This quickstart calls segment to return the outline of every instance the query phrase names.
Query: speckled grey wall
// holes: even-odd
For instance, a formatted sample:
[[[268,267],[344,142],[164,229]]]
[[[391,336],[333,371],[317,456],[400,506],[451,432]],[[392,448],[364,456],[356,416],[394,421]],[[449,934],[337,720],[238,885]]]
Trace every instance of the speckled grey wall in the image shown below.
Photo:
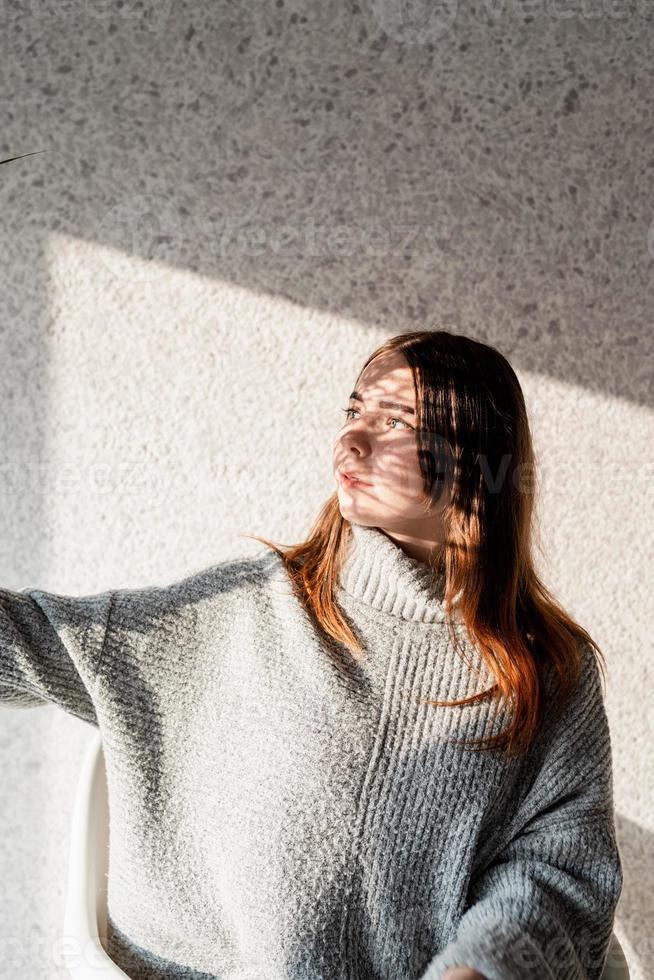
[[[654,4],[645,0],[494,0],[409,4],[394,0],[301,5],[284,0],[254,5],[143,0],[5,0],[0,3],[0,157],[37,152],[0,169],[1,248],[0,285],[0,570],[4,587],[38,586],[71,593],[171,581],[198,567],[257,547],[240,532],[297,541],[333,487],[330,450],[341,406],[363,358],[386,336],[417,326],[441,326],[494,343],[511,359],[525,388],[540,462],[543,576],[605,650],[609,666],[607,700],[614,741],[616,809],[626,878],[616,926],[636,980],[654,976],[654,847],[652,607],[652,272],[654,267],[652,79]],[[68,858],[70,804],[89,728],[52,707],[1,713],[0,734],[3,789],[0,812],[0,977],[64,978],[59,950]]]

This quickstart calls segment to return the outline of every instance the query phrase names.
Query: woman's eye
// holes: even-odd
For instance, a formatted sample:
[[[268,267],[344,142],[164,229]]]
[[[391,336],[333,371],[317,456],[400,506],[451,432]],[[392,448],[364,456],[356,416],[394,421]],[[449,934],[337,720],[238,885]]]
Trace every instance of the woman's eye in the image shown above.
[[[345,414],[346,420],[350,421],[349,420],[350,413],[355,412],[356,412],[356,410],[349,408],[345,409],[341,409]]]
[[[358,410],[350,408],[345,409],[341,409],[345,414],[346,420],[349,421],[352,413],[358,414]],[[391,417],[387,421],[394,422],[398,422],[402,425],[405,425],[408,429],[414,428],[408,424],[408,423],[401,419]]]

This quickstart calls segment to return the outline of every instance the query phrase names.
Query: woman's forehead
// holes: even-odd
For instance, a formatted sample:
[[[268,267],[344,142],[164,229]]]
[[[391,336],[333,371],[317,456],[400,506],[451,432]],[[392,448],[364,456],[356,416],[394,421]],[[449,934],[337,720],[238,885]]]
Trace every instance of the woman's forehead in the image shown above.
[[[393,396],[414,405],[415,391],[412,371],[404,358],[400,355],[393,356],[386,354],[377,357],[365,367],[357,379],[356,390],[366,399],[370,398],[376,400]]]

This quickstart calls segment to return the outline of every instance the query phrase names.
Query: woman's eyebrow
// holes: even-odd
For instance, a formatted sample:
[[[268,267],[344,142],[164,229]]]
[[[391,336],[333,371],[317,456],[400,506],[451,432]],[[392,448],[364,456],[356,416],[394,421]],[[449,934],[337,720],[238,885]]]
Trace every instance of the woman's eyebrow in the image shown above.
[[[384,400],[380,400],[378,403],[379,407],[401,411],[411,415],[415,415],[415,410],[409,406],[399,403],[392,402]],[[350,399],[364,403],[364,400],[356,390],[349,395]]]

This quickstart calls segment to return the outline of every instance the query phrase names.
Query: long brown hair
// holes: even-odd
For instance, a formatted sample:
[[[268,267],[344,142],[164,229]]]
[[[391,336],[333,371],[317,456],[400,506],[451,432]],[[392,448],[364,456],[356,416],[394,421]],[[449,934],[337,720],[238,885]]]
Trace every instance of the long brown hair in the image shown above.
[[[388,339],[367,358],[360,372],[377,356],[388,351],[400,351],[412,370],[416,393],[418,456],[427,502],[439,502],[446,486],[450,497],[443,513],[445,533],[444,550],[432,568],[445,573],[445,606],[451,613],[453,597],[457,596],[457,614],[496,681],[489,689],[456,701],[423,700],[433,706],[453,707],[493,697],[511,706],[510,724],[497,735],[464,743],[482,750],[501,748],[514,758],[531,746],[544,720],[545,669],[552,672],[559,709],[573,693],[582,672],[584,644],[594,651],[604,672],[603,654],[587,632],[559,605],[534,570],[533,549],[537,534],[535,477],[536,463],[524,398],[517,376],[506,358],[493,346],[443,330],[406,332]],[[355,658],[364,651],[336,602],[334,591],[348,547],[351,524],[342,517],[336,492],[325,502],[305,542],[283,547],[259,536],[246,535],[272,548],[284,562],[295,593],[320,630],[348,648]],[[447,619],[455,647],[459,646],[449,615]]]

